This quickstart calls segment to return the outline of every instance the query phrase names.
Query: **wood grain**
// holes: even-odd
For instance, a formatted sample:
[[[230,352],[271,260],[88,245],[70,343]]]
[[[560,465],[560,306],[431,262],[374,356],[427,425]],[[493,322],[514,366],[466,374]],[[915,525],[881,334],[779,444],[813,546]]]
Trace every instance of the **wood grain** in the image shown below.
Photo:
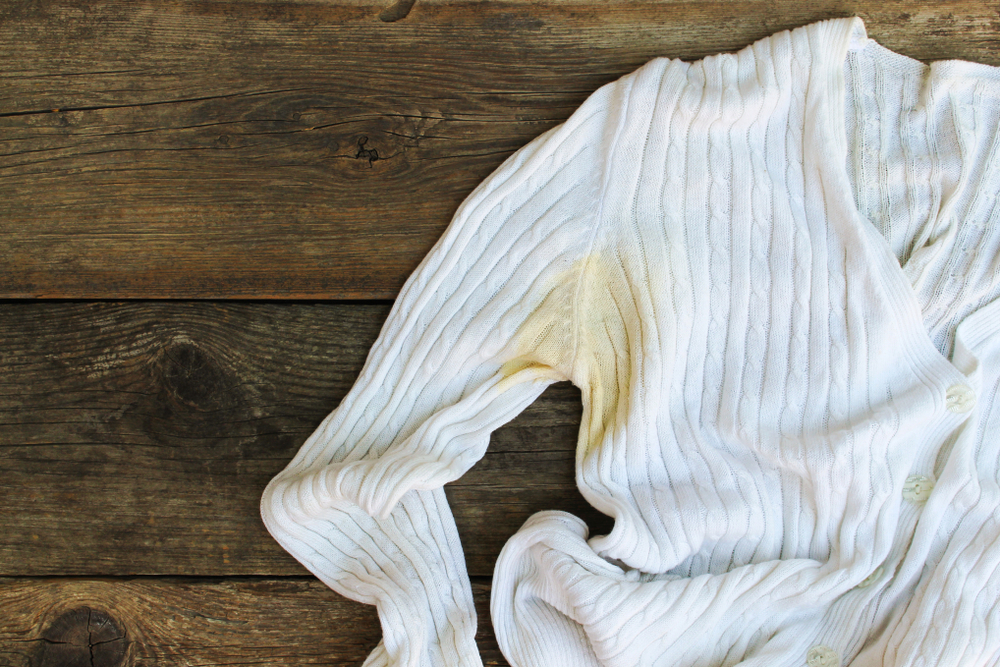
[[[306,437],[351,387],[389,309],[381,305],[266,304],[163,302],[159,303],[13,303],[0,306],[0,504],[5,530],[0,531],[0,575],[300,575],[306,571],[273,541],[260,523],[258,504],[265,484],[288,463]],[[534,511],[558,508],[574,512],[605,530],[608,521],[585,504],[574,485],[573,459],[580,414],[579,391],[558,384],[513,422],[495,433],[487,457],[447,489],[473,574],[489,575],[503,543]]]
[[[226,665],[320,665],[353,667],[360,664],[382,636],[374,608],[349,601],[312,579],[243,579],[213,580],[176,578],[170,579],[99,580],[42,579],[38,580],[0,579],[0,667],[104,667],[135,666],[206,667]],[[498,649],[489,619],[489,581],[473,581],[479,626],[478,642],[485,665],[507,665]]]
[[[920,59],[963,58],[1000,65],[1000,24],[994,0],[913,1],[839,0],[600,2],[297,1],[9,0],[0,4],[0,230],[0,297],[126,298],[130,297],[389,299],[443,231],[461,199],[518,147],[566,118],[592,91],[658,55],[691,59],[740,47],[779,30],[834,16],[858,14],[867,20],[870,34],[889,47]]]

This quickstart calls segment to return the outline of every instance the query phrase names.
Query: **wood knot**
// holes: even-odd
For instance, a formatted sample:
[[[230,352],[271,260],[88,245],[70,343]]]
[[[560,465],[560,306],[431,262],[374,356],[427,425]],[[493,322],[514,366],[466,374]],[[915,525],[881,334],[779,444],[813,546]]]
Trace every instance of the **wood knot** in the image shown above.
[[[365,147],[368,141],[368,136],[363,136],[358,139],[358,151],[354,159],[368,159],[370,169],[373,165],[373,162],[379,160],[379,155],[377,149]]]
[[[118,667],[124,663],[127,646],[126,633],[120,624],[105,611],[86,607],[80,607],[66,612],[55,619],[43,632],[38,649],[31,663],[33,667]]]
[[[380,20],[384,22],[393,22],[401,20],[407,17],[415,4],[415,0],[398,0],[393,5],[383,10],[379,15]]]
[[[173,340],[163,349],[162,364],[164,385],[171,397],[183,405],[200,410],[215,410],[228,401],[225,399],[232,390],[232,383],[228,382],[226,374],[203,349],[188,339]]]

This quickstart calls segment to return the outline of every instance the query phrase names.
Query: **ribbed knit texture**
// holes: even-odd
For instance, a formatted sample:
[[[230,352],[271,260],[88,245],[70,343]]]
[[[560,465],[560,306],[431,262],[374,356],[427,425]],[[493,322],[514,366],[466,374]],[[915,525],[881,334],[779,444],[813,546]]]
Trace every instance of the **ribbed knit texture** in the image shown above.
[[[566,123],[545,133],[511,157],[464,201],[448,230],[404,287],[355,386],[264,493],[261,516],[275,539],[324,582],[348,597],[377,605],[385,638],[365,664],[419,667],[481,665],[474,642],[476,619],[459,539],[441,487],[466,472],[485,453],[491,431],[515,416],[553,382],[568,378],[581,389],[584,406],[577,456],[577,481],[586,500],[616,520],[611,534],[589,538],[583,522],[563,512],[541,512],[509,540],[496,565],[491,612],[500,646],[513,667],[996,665],[1000,659],[1000,337],[1000,69],[954,61],[925,66],[868,40],[860,18],[819,22],[695,64],[660,58],[594,93]]]

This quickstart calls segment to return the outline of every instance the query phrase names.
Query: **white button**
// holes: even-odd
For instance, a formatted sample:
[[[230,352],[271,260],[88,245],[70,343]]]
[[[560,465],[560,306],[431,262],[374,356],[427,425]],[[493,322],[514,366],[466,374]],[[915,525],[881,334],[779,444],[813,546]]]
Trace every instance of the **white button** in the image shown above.
[[[924,503],[929,497],[934,486],[933,481],[924,475],[911,475],[905,481],[902,493],[904,499],[912,503]]]
[[[806,659],[806,664],[810,667],[839,667],[840,663],[839,655],[832,649],[823,645],[816,645],[809,649]]]
[[[974,391],[968,386],[961,384],[952,385],[947,391],[946,396],[946,405],[949,410],[956,413],[966,413],[973,409],[977,400]]]
[[[857,585],[857,588],[866,588],[869,586],[881,577],[884,571],[884,566],[879,566],[867,577]]]

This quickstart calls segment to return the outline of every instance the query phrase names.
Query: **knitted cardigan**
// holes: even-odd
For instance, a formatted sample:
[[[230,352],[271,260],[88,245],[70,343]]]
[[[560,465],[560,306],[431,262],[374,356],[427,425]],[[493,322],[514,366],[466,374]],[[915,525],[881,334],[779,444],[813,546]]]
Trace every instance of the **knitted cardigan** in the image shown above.
[[[611,534],[589,537],[583,521],[563,512],[538,513],[508,542],[496,564],[491,611],[499,645],[513,667],[936,665],[1000,665],[1000,298],[1000,69],[956,60],[924,65],[870,41],[859,18],[818,22],[694,64],[661,57],[595,92],[570,118],[515,153],[463,202],[446,232],[403,288],[356,384],[264,492],[261,516],[274,538],[326,584],[347,597],[377,606],[385,636],[366,666],[479,666],[472,596],[459,539],[442,487],[463,474],[485,453],[491,431],[514,417],[554,381],[570,380],[581,390],[584,410],[576,458],[577,481],[585,500],[615,520]]]

